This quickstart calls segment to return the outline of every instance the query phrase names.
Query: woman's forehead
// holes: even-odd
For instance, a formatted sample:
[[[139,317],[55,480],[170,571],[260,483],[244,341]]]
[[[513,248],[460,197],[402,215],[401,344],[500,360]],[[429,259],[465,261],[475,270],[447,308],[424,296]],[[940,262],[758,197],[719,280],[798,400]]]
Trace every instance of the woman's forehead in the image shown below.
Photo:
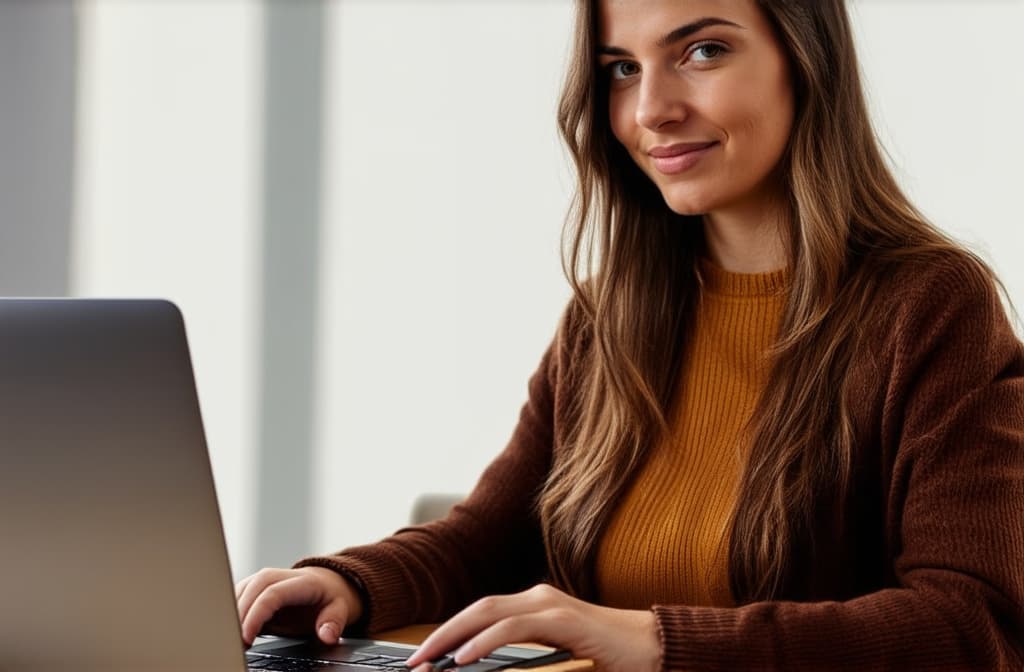
[[[764,26],[765,20],[755,0],[596,0],[599,39],[602,45],[628,46],[621,42],[641,40],[656,40],[681,26],[708,18],[722,19],[740,26],[754,28]]]

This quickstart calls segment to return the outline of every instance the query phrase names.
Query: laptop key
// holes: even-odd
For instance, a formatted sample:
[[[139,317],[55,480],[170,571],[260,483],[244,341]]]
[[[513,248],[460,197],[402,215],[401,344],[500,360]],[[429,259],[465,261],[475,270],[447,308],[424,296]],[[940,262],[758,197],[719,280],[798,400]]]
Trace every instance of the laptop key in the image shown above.
[[[294,672],[299,669],[297,665],[300,661],[278,659],[267,664],[261,669],[277,672]]]
[[[408,658],[399,658],[388,656],[382,656],[378,659],[374,659],[373,664],[374,666],[391,668],[392,667],[404,667],[404,661]]]
[[[269,656],[262,655],[246,654],[246,661],[249,666],[258,669],[262,669],[261,665],[272,662],[276,660],[280,660]]]
[[[358,665],[363,665],[377,669],[387,668],[401,665],[405,659],[399,659],[387,656],[376,656],[376,657],[355,661]],[[403,668],[407,670],[409,668]]]

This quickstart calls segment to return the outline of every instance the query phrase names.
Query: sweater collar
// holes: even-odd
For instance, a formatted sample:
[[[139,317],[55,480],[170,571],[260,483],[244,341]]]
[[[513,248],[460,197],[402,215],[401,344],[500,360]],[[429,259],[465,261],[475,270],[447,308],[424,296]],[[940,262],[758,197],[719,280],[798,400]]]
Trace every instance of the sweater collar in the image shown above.
[[[738,273],[725,270],[711,261],[703,257],[699,259],[698,272],[704,289],[711,293],[722,295],[743,297],[772,296],[779,295],[789,288],[791,276],[788,268],[761,273]]]

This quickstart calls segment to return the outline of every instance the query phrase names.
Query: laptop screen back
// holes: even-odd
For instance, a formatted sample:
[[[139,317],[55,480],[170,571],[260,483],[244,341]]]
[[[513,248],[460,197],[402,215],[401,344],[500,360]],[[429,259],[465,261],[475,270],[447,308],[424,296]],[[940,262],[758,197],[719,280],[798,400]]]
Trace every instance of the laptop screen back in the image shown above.
[[[0,670],[67,669],[94,670],[243,670],[244,663],[227,558],[181,315],[173,305],[163,301],[0,300],[0,604]]]

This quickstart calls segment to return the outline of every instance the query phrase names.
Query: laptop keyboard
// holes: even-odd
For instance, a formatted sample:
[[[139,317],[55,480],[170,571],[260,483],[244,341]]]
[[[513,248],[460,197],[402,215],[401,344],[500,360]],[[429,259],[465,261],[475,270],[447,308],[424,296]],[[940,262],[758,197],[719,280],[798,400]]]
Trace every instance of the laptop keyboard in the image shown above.
[[[249,670],[256,671],[280,672],[341,671],[361,668],[377,670],[384,672],[409,672],[409,668],[404,664],[405,658],[399,658],[388,656],[371,656],[352,654],[348,660],[319,660],[291,658],[262,654],[247,654],[247,663]]]
[[[406,667],[404,663],[407,656],[397,657],[383,655],[370,656],[360,653],[349,654],[348,660],[324,660],[289,658],[273,655],[248,653],[247,658],[248,669],[254,672],[310,672],[314,671],[331,672],[345,672],[361,670],[376,670],[380,672],[409,672],[410,668]],[[508,662],[485,659],[471,664],[452,668],[452,672],[489,672],[506,667]]]

